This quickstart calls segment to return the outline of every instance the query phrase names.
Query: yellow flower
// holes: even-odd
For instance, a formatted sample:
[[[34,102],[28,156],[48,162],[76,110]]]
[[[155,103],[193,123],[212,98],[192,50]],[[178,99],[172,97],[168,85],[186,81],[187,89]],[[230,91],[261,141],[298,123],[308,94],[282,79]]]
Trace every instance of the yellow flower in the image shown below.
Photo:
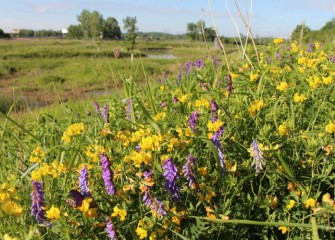
[[[288,135],[288,131],[287,127],[283,124],[281,124],[278,128],[279,135],[282,136],[287,136]]]
[[[296,53],[299,51],[298,46],[297,48],[297,43],[295,42],[294,41],[291,45],[291,52]]]
[[[98,217],[97,210],[98,212],[98,208],[90,208],[90,203],[94,200],[91,198],[86,198],[82,201],[82,205],[77,209],[80,210],[82,213],[83,211],[84,217],[91,218]]]
[[[323,76],[322,79],[322,83],[326,85],[328,85],[332,83],[333,81],[333,76],[329,75],[328,77]]]
[[[214,122],[210,121],[207,123],[208,131],[211,132],[217,132],[220,128],[221,127],[222,127],[224,123],[220,120],[218,119],[217,121],[213,123]]]
[[[185,103],[190,97],[190,95],[189,94],[185,94],[181,96],[177,99],[182,103]]]
[[[3,240],[17,240],[17,238],[13,237],[9,236],[11,235],[5,234],[4,233]]]
[[[314,45],[315,49],[319,49],[320,45],[320,43],[316,41],[315,43],[314,41]]]
[[[6,202],[2,204],[2,209],[7,215],[20,216],[23,212],[23,210],[21,206],[14,202],[10,201]]]
[[[46,158],[45,157],[45,153],[41,146],[37,146],[32,152],[30,156],[30,162],[37,163],[42,163],[42,159]]]
[[[262,107],[263,108],[265,105],[265,104],[263,100],[257,100],[253,101],[250,105],[248,109],[248,113],[252,116],[256,116],[256,113],[260,111]]]
[[[155,231],[151,233],[149,237],[149,240],[155,240],[157,237],[157,232]]]
[[[289,88],[289,84],[285,81],[282,82],[277,86],[276,87],[277,90],[281,91],[285,91]]]
[[[274,44],[277,45],[283,43],[284,43],[284,39],[282,38],[275,38],[273,41]]]
[[[325,126],[327,127],[325,128],[326,132],[331,134],[335,132],[335,124],[331,122]]]
[[[121,221],[124,221],[126,216],[127,216],[127,211],[123,209],[119,209],[117,204],[113,209],[113,212],[111,216],[114,217],[119,216]]]
[[[295,93],[294,98],[294,102],[299,103],[301,103],[307,100],[307,97],[303,94]]]
[[[140,239],[144,239],[145,238],[148,236],[147,230],[143,229],[145,228],[137,227],[136,232]]]
[[[290,200],[289,204],[286,206],[289,210],[293,208],[295,204],[295,201],[294,200]]]
[[[305,57],[300,57],[298,60],[298,64],[306,64],[308,61],[309,60]]]
[[[70,125],[64,132],[62,136],[61,140],[68,144],[71,142],[71,138],[76,135],[78,135],[85,131],[86,129],[85,125],[82,123],[77,123]]]
[[[55,207],[54,206],[53,204],[50,209],[46,211],[46,217],[49,219],[60,219],[61,215],[60,217],[60,212],[59,208]]]
[[[39,170],[33,170],[31,173],[31,180],[41,181],[40,180],[42,179],[42,175]]]
[[[281,226],[277,229],[282,231],[282,234],[286,234],[288,230],[288,228],[284,226]]]
[[[195,102],[195,106],[198,107],[202,107],[209,108],[211,107],[210,102],[206,99],[199,99],[201,100],[196,100]]]
[[[250,82],[253,82],[259,78],[259,74],[255,73],[252,73],[250,76]]]
[[[231,78],[234,79],[240,76],[238,75],[240,74],[231,73],[230,74]]]
[[[157,121],[155,122],[165,119],[166,115],[166,113],[164,112],[159,112],[159,114],[158,112],[154,118],[153,117],[154,121]]]
[[[316,203],[316,201],[314,199],[310,198],[306,200],[305,205],[306,209],[310,208],[311,207],[315,207]]]

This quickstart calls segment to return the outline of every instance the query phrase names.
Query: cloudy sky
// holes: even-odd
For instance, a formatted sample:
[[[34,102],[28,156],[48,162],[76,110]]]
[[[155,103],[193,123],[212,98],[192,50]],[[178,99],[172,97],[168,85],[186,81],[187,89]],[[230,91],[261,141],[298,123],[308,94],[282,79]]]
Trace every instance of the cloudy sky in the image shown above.
[[[238,12],[233,0],[118,0],[4,0],[0,0],[0,27],[6,32],[16,29],[24,28],[36,30],[43,29],[50,29],[59,30],[67,27],[71,24],[77,24],[77,16],[84,9],[99,11],[105,19],[110,16],[115,17],[122,28],[122,21],[126,16],[137,17],[139,31],[157,31],[171,33],[185,33],[187,23],[196,22],[203,17],[207,27],[213,26],[213,17],[220,35],[235,36],[237,31],[246,34],[246,29],[238,16]],[[303,22],[313,30],[317,30],[330,20],[335,17],[334,5],[335,0],[236,0],[243,15],[248,22],[251,13],[251,27],[255,36],[288,37],[295,27]]]

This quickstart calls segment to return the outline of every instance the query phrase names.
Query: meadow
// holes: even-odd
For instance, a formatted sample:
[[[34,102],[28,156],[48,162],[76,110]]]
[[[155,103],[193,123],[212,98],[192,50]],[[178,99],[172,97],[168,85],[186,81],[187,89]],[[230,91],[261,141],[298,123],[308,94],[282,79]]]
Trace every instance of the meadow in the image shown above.
[[[188,43],[184,41],[167,42],[161,41],[139,41],[131,62],[130,53],[125,50],[124,41],[94,41],[55,39],[23,39],[19,40],[1,40],[0,68],[1,87],[0,111],[7,112],[12,104],[16,101],[14,111],[28,110],[35,107],[49,105],[53,103],[65,102],[69,100],[79,100],[95,95],[111,94],[113,91],[122,89],[122,80],[131,77],[136,82],[141,85],[149,79],[155,81],[164,74],[168,75],[177,73],[180,69],[180,65],[190,58],[202,57],[206,55],[206,48],[204,43]],[[145,57],[148,48],[155,49],[168,49],[164,52],[174,55],[175,59],[154,59]],[[114,50],[121,52],[121,59],[115,59]]]
[[[177,42],[170,51],[180,58],[167,60],[136,58],[113,59],[92,54],[111,54],[115,47],[110,43],[67,42],[39,43],[27,50],[25,42],[2,55],[2,80],[12,84],[20,78],[25,85],[17,85],[22,95],[27,87],[37,88],[35,96],[44,91],[64,100],[72,90],[83,88],[94,91],[112,89],[114,93],[107,95],[91,95],[80,104],[69,97],[68,103],[33,111],[33,116],[24,122],[12,113],[14,105],[1,114],[0,135],[0,233],[4,239],[276,239],[334,239],[335,195],[334,182],[335,93],[335,56],[331,49],[316,42],[302,48],[295,42],[286,42],[282,39],[275,39],[271,44],[257,53],[249,49],[248,58],[239,55],[229,56],[228,62],[221,51],[195,43],[189,47]],[[78,45],[84,56],[69,57],[73,45]],[[31,57],[26,61],[23,55],[34,52],[46,54],[44,59]],[[53,59],[49,54],[62,51],[65,56]],[[157,48],[170,46],[165,43],[155,43]],[[47,54],[41,50],[56,47]],[[225,50],[235,53],[232,46]],[[45,80],[53,76],[54,81]]]

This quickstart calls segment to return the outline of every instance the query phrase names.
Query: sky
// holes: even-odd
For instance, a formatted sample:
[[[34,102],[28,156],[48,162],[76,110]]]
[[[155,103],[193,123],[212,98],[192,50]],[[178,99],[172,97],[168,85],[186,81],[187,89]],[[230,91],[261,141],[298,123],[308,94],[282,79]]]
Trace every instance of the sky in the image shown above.
[[[78,24],[77,17],[84,8],[90,11],[96,10],[103,15],[104,19],[111,16],[117,19],[121,28],[123,19],[129,16],[137,18],[137,26],[139,31],[144,32],[156,31],[175,34],[185,34],[187,23],[195,23],[201,19],[205,21],[206,27],[216,27],[220,35],[231,37],[236,36],[238,32],[247,35],[247,29],[243,23],[235,4],[235,1],[238,5],[245,22],[250,22],[251,30],[254,37],[279,37],[288,38],[297,25],[304,23],[313,30],[318,30],[335,16],[335,0],[232,0],[118,0],[0,0],[0,28],[9,33],[13,29],[31,29],[35,30],[48,29],[59,30],[67,28],[70,24]]]

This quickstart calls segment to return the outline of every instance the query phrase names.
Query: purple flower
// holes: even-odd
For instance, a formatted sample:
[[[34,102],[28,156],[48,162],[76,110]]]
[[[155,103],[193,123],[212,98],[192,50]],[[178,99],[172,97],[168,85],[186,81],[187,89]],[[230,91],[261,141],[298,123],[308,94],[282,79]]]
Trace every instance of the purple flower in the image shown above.
[[[186,70],[186,72],[189,73],[191,72],[191,67],[192,69],[193,63],[192,62],[188,62],[185,64]]]
[[[101,115],[100,107],[97,101],[95,101],[94,100],[93,105],[99,115]]]
[[[150,190],[148,186],[145,186],[145,190],[143,199],[142,199],[146,206],[156,213],[159,217],[165,216],[167,213],[165,209],[164,208],[163,203],[156,198],[153,198],[151,195]]]
[[[106,227],[105,231],[107,232],[109,237],[111,240],[115,240],[117,239],[116,235],[116,231],[115,231],[113,223],[107,218],[106,221]]]
[[[80,171],[79,181],[79,185],[81,190],[81,193],[84,197],[85,198],[90,196],[90,191],[88,185],[88,173],[86,165],[84,165],[84,166]]]
[[[33,189],[33,190],[31,194],[32,203],[31,208],[31,215],[35,216],[36,221],[39,223],[43,223],[49,226],[51,224],[46,220],[45,211],[45,199],[43,189],[43,183],[35,180],[32,181]]]
[[[201,59],[199,59],[195,61],[194,66],[199,69],[205,66],[205,64],[203,60]]]
[[[224,159],[224,156],[222,146],[220,142],[220,137],[221,139],[224,129],[223,131],[223,127],[220,127],[217,132],[214,133],[211,139],[211,140],[213,143],[218,152],[218,156],[219,158],[220,164],[222,171],[221,170],[223,176],[224,175],[226,167]]]
[[[230,74],[228,74],[227,78],[226,76],[227,83],[226,88],[229,94],[230,97],[231,94],[233,89],[234,89],[232,81],[232,78]]]
[[[166,210],[164,208],[163,203],[156,198],[152,198],[149,186],[145,185],[145,187],[144,196],[142,200],[145,204],[147,207],[151,208],[151,210],[155,212],[159,217],[163,216],[167,214]],[[143,175],[145,181],[146,180],[149,178],[152,178],[153,172],[152,170],[148,171],[145,171]]]
[[[176,97],[173,98],[173,103],[176,104],[179,102],[178,98]]]
[[[218,107],[215,101],[213,100],[210,101],[210,102],[213,115],[212,120],[212,122],[216,122],[218,118]]]
[[[195,186],[197,184],[196,181],[196,177],[194,171],[192,167],[193,166],[195,165],[195,158],[190,154],[189,154],[186,159],[187,161],[185,165],[183,166],[183,170],[182,170],[184,174],[189,182],[189,187]]]
[[[165,102],[161,102],[160,105],[161,108],[165,108],[167,105],[167,103]]]
[[[102,178],[103,178],[107,194],[112,195],[114,195],[116,191],[115,192],[115,187],[113,181],[113,172],[110,167],[110,164],[109,159],[106,154],[101,154],[100,156],[100,160],[102,171]]]
[[[141,151],[141,147],[139,143],[137,146],[135,146],[136,151],[139,152]]]
[[[276,52],[276,59],[280,60],[279,59],[281,58],[281,54],[278,52]]]
[[[181,82],[182,74],[180,71],[177,76],[177,85],[179,86]]]
[[[109,119],[108,108],[108,104],[105,104],[103,108],[103,118],[105,123],[109,123]]]
[[[263,156],[263,152],[262,151],[257,143],[256,139],[253,139],[253,141],[251,145],[251,154],[253,158],[253,160],[251,166],[252,167],[254,166],[257,174],[261,171],[262,171],[265,164]]]
[[[195,128],[196,124],[198,121],[199,114],[198,111],[196,111],[192,113],[189,120],[189,127],[191,128],[192,132],[195,132]]]
[[[178,186],[176,182],[177,181],[179,177],[178,175],[178,171],[174,163],[173,163],[171,158],[168,158],[168,159],[164,161],[163,166],[164,171],[163,175],[165,179],[165,190],[168,191],[174,201],[179,201],[180,199],[179,187]]]

